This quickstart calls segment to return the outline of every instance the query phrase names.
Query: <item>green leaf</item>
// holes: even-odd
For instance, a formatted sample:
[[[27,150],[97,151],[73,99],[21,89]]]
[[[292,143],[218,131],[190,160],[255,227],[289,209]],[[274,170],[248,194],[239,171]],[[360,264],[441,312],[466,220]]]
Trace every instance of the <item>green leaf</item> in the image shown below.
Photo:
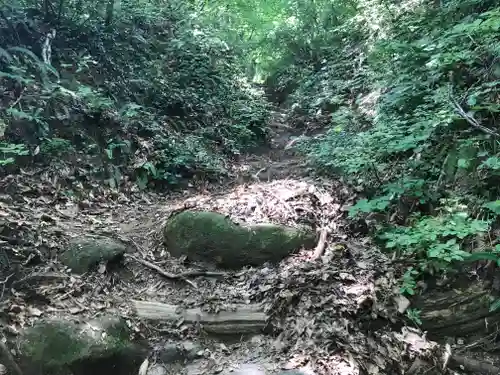
[[[500,299],[498,299],[490,305],[489,311],[492,312],[496,311],[500,309]]]
[[[111,160],[113,157],[113,148],[106,148],[105,151],[108,158],[109,159]]]
[[[459,159],[457,163],[457,165],[459,168],[466,169],[470,166],[470,164],[469,160],[465,159]]]
[[[498,215],[500,214],[500,200],[498,200],[494,201],[488,202],[482,205],[482,207],[489,209],[489,210]]]

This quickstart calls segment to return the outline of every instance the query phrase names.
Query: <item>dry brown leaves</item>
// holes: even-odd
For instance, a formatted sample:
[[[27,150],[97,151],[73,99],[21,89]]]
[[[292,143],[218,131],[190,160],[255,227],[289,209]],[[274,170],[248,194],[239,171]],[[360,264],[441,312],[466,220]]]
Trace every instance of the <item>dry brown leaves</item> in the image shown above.
[[[195,329],[182,323],[175,325],[153,325],[135,320],[128,301],[141,298],[188,306],[202,306],[216,311],[232,303],[263,303],[278,339],[269,338],[261,346],[273,348],[273,354],[281,363],[285,358],[289,367],[299,367],[307,363],[323,374],[400,373],[408,359],[423,351],[410,349],[405,337],[392,331],[398,321],[394,289],[395,283],[390,264],[380,252],[365,239],[348,239],[344,229],[342,206],[349,194],[339,183],[317,179],[290,179],[241,185],[230,189],[226,187],[203,194],[193,195],[186,199],[179,195],[169,197],[138,193],[120,194],[101,188],[86,193],[85,197],[69,198],[50,174],[46,176],[22,176],[3,181],[7,195],[0,197],[0,253],[6,254],[23,267],[7,267],[8,270],[17,269],[11,279],[1,285],[6,293],[2,307],[5,314],[4,329],[13,333],[43,317],[58,317],[66,319],[79,319],[106,312],[128,317],[131,326],[137,333],[154,340],[167,333],[173,337],[185,338],[196,335]],[[158,240],[162,222],[174,209],[185,206],[222,212],[241,224],[271,222],[293,226],[309,225],[318,230],[328,228],[324,254],[313,261],[312,249],[306,249],[278,265],[245,270],[221,279],[197,278],[195,290],[184,283],[167,280],[138,264],[129,264],[118,270],[102,267],[97,272],[82,276],[72,275],[57,262],[57,254],[63,249],[69,237],[86,233],[112,234],[128,240],[142,258],[159,265],[169,272],[181,272],[187,270],[178,260],[170,259]]]
[[[407,352],[409,345],[402,336],[392,331],[400,319],[395,301],[397,296],[396,281],[391,272],[391,263],[366,239],[346,241],[343,226],[340,197],[347,195],[331,183],[326,184],[319,180],[301,181],[288,179],[267,183],[259,183],[238,187],[224,194],[192,197],[185,202],[187,207],[217,211],[229,215],[233,220],[244,223],[272,222],[290,225],[307,224],[317,228],[328,227],[330,231],[324,256],[312,262],[310,249],[295,255],[276,267],[265,267],[240,273],[239,278],[228,285],[219,285],[209,293],[219,302],[235,302],[239,299],[248,302],[263,302],[278,336],[279,346],[290,354],[290,360],[298,366],[308,362],[314,363],[316,369],[325,374],[400,373],[406,367],[401,355],[407,355],[407,359],[422,351]]]

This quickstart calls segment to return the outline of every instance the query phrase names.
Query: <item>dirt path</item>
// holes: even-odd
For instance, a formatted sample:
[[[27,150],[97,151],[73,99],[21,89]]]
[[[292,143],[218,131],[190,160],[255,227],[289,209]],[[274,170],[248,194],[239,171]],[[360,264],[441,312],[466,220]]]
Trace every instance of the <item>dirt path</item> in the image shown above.
[[[343,235],[335,222],[342,217],[340,200],[330,192],[341,188],[338,184],[312,177],[303,156],[289,146],[303,132],[295,132],[280,121],[282,114],[276,113],[273,123],[271,145],[244,157],[233,167],[234,181],[231,188],[212,187],[207,191],[173,200],[169,199],[144,207],[142,213],[138,207],[131,216],[129,209],[119,208],[113,221],[119,224],[120,231],[126,237],[134,240],[144,252],[141,256],[151,261],[163,261],[162,268],[171,272],[180,273],[188,270],[177,260],[166,257],[158,230],[162,221],[172,209],[183,205],[226,213],[235,221],[243,223],[273,222],[290,225],[305,224],[318,228],[329,225],[332,238],[340,239]],[[288,288],[280,284],[284,281],[288,284],[314,256],[314,249],[306,249],[275,268],[248,269],[221,279],[197,278],[195,288],[183,282],[164,280],[156,273],[135,264],[127,265],[134,270],[133,287],[130,291],[122,284],[115,287],[129,299],[142,299],[186,306],[201,306],[209,304],[224,311],[225,306],[258,302],[263,304],[267,310],[286,309],[282,301],[276,301],[273,292],[286,293]],[[170,374],[187,374],[191,375],[219,373],[228,374],[235,370],[253,365],[271,374],[277,372],[282,366],[301,368],[304,374],[313,373],[312,363],[308,365],[307,357],[300,351],[301,360],[289,362],[282,357],[282,350],[289,344],[286,336],[256,335],[249,338],[233,337],[201,339],[200,335],[189,332],[183,339],[191,339],[210,353],[209,358],[201,358],[186,366],[167,366]],[[162,338],[150,336],[151,341],[163,342]],[[169,329],[163,326],[149,329],[153,331]],[[315,270],[315,277],[319,277],[321,273]],[[128,311],[126,316],[131,316],[134,312]],[[290,285],[292,295],[296,293]],[[124,304],[126,310],[130,305]]]
[[[247,182],[254,182],[258,181],[265,182],[276,180],[295,178],[306,178],[311,175],[312,169],[308,168],[303,156],[298,153],[293,146],[296,140],[303,136],[305,132],[301,130],[296,130],[287,125],[285,114],[280,112],[274,112],[271,123],[270,130],[272,135],[270,145],[254,149],[251,155],[246,155],[242,160],[240,164],[235,166],[242,172],[247,172],[250,178],[245,178],[245,173],[243,173],[243,179]]]
[[[397,314],[391,300],[395,282],[392,276],[380,276],[390,268],[389,261],[364,239],[349,239],[344,229],[341,208],[349,194],[336,182],[312,176],[302,157],[287,147],[296,135],[278,119],[273,125],[274,140],[272,148],[243,158],[234,168],[234,182],[231,188],[209,187],[203,192],[162,196],[138,193],[129,197],[116,195],[104,200],[90,198],[77,204],[70,200],[55,203],[56,188],[39,176],[34,177],[42,185],[37,187],[38,195],[30,197],[30,190],[13,196],[28,207],[22,210],[0,200],[0,213],[27,230],[15,232],[24,237],[26,248],[35,248],[41,263],[32,270],[46,275],[57,270],[65,277],[43,279],[29,289],[30,293],[43,296],[43,302],[26,298],[26,290],[10,295],[2,306],[21,306],[21,313],[10,316],[9,326],[17,330],[43,317],[80,320],[107,313],[125,317],[137,335],[147,340],[153,348],[149,363],[165,361],[165,345],[189,345],[194,354],[187,360],[165,363],[166,374],[228,374],[243,365],[255,364],[271,375],[281,368],[298,368],[319,374],[359,374],[361,370],[371,373],[401,373],[401,355],[409,345],[390,332],[370,332],[362,321],[380,321],[383,326]],[[172,280],[128,257],[122,266],[109,267],[81,276],[67,274],[55,260],[69,237],[88,233],[109,235],[124,241],[135,250],[134,256],[173,274],[199,269],[200,265],[186,265],[177,259],[170,258],[161,243],[162,223],[171,211],[185,205],[227,213],[235,221],[248,223],[273,222],[291,225],[306,224],[325,234],[316,249],[305,249],[274,267],[249,268],[220,277],[197,277],[186,280]],[[248,337],[207,335],[199,325],[181,321],[162,323],[138,319],[132,300],[155,301],[186,307],[222,311],[235,304],[260,304],[267,317],[271,332]]]

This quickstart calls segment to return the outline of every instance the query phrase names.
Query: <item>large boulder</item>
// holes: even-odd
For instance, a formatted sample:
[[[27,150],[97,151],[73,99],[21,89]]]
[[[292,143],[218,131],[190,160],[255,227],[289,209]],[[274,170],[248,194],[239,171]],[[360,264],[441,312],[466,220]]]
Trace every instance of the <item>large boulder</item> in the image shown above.
[[[136,375],[141,364],[149,350],[130,341],[131,333],[125,321],[117,317],[106,316],[80,324],[65,321],[43,321],[30,328],[26,329],[20,339],[19,346],[21,354],[21,360],[25,373],[40,375],[50,374],[55,375],[70,373],[74,375],[80,375],[96,373],[101,374],[128,375]]]
[[[241,226],[233,222],[224,215],[214,212],[185,210],[171,217],[167,222],[164,229],[164,239],[167,249],[172,256],[177,257],[185,256],[190,260],[211,263],[224,268],[237,269],[246,266],[258,266],[268,262],[278,262],[287,256],[303,247],[310,248],[314,246],[316,239],[315,233],[309,229],[303,228],[299,229],[275,224],[262,224],[247,226]]]
[[[60,259],[62,263],[70,268],[74,273],[85,273],[101,262],[107,262],[112,261],[122,256],[127,251],[127,247],[121,242],[112,238],[100,236],[85,235],[87,236],[76,237],[70,240],[68,247],[61,255]]]

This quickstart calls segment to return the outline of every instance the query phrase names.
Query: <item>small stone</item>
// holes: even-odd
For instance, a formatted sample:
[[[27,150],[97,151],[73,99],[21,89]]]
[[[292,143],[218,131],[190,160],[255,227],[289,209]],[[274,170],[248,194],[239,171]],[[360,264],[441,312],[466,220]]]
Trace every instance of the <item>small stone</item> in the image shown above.
[[[16,305],[15,304],[11,305],[11,306],[9,310],[9,312],[17,313],[21,313],[23,311],[23,307],[19,306],[21,305]]]
[[[255,335],[251,337],[250,342],[252,345],[252,346],[256,347],[261,346],[264,340],[264,338],[260,335]]]
[[[102,262],[107,262],[112,261],[120,257],[127,251],[127,247],[123,243],[112,238],[100,236],[82,236],[71,239],[67,249],[60,257],[60,261],[74,272],[77,273],[84,273],[99,265]]]
[[[13,201],[13,200],[12,196],[6,194],[2,194],[1,196],[0,194],[0,201],[3,202],[8,203],[12,203]]]
[[[266,375],[265,371],[261,368],[261,366],[254,364],[241,364],[238,369],[231,373],[233,375]]]
[[[199,345],[191,341],[184,341],[181,345],[186,359],[191,360],[203,356],[203,348]],[[202,353],[200,356],[200,352]]]
[[[37,317],[41,317],[39,316],[43,315],[43,311],[40,310],[36,308],[32,307],[28,307],[27,311],[29,315]]]
[[[155,364],[149,368],[146,374],[149,375],[167,375],[167,370],[164,366],[157,364]]]
[[[203,348],[198,344],[191,341],[183,341],[185,342],[178,343],[172,342],[166,343],[161,347],[157,351],[159,361],[166,364],[184,361],[186,360],[191,361],[203,356],[204,352]]]
[[[309,367],[301,367],[303,368],[284,370],[277,374],[278,375],[315,375],[314,371]]]
[[[182,352],[178,348],[176,343],[165,343],[158,351],[158,357],[159,361],[166,364],[181,361],[183,358]]]

